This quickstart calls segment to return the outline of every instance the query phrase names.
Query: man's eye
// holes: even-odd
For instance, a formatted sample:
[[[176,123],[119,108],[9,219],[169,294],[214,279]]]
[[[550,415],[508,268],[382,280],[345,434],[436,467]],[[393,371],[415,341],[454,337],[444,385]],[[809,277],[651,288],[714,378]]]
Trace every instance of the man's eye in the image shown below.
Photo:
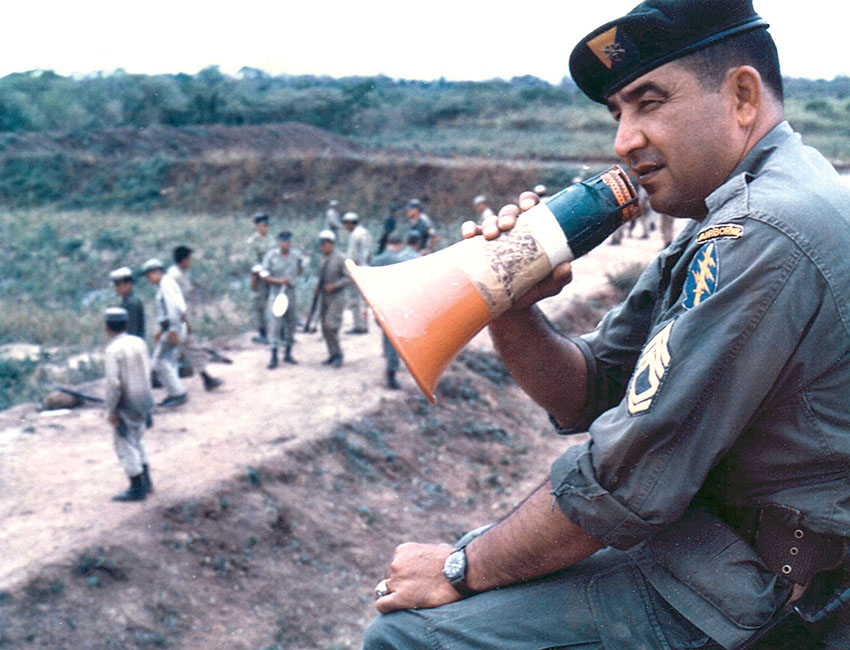
[[[641,101],[639,105],[642,110],[651,110],[656,108],[661,105],[661,101],[657,99],[646,99]]]

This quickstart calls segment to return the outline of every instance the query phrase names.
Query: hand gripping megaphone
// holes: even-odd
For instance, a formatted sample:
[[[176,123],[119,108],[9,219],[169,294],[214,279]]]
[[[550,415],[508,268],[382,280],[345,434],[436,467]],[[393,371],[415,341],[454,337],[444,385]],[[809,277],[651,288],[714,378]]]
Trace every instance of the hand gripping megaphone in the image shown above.
[[[420,388],[431,403],[436,403],[434,389],[445,368],[471,339],[492,320],[508,310],[528,289],[547,276],[558,264],[576,259],[593,249],[625,222],[638,214],[636,192],[622,168],[614,166],[596,176],[566,188],[519,216],[514,228],[491,240],[479,236],[463,240],[435,253],[395,265],[376,267],[359,267],[349,260],[345,263],[349,272]]]

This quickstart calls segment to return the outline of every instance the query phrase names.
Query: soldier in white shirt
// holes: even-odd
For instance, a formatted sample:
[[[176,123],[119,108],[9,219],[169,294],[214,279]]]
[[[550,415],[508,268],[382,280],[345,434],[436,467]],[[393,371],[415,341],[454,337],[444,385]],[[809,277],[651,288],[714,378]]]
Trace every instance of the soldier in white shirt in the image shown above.
[[[176,406],[185,402],[187,398],[185,387],[179,377],[178,362],[186,335],[186,327],[184,321],[186,306],[179,286],[173,277],[165,274],[162,262],[153,257],[143,264],[143,271],[151,283],[157,287],[155,302],[156,319],[161,329],[154,335],[155,347],[152,360],[154,369],[167,394],[166,398],[157,405],[161,406]]]

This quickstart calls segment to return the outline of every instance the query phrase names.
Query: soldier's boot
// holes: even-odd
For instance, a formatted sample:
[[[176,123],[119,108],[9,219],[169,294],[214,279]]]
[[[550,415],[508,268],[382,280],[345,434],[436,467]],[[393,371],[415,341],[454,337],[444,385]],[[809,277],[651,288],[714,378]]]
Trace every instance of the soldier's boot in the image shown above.
[[[266,367],[271,370],[272,369],[277,368],[278,364],[278,352],[277,348],[271,348],[271,357],[269,362]]]
[[[207,391],[211,391],[220,386],[223,382],[221,379],[210,376],[205,370],[200,373],[202,377],[204,389]]]
[[[386,378],[386,384],[389,389],[396,390],[402,387],[396,379],[395,375],[395,371],[387,371]]]
[[[145,499],[147,492],[144,487],[143,482],[143,473],[130,478],[130,487],[124,492],[117,494],[112,497],[112,500],[122,502],[141,501]]]
[[[298,363],[296,359],[292,355],[291,351],[293,346],[287,345],[285,349],[284,362],[289,363],[294,365]]]
[[[150,477],[149,468],[148,464],[143,464],[142,483],[143,487],[147,493],[153,493],[154,491],[153,485]]]
[[[266,328],[262,327],[258,329],[258,336],[253,337],[252,342],[260,344],[268,344],[267,332]]]

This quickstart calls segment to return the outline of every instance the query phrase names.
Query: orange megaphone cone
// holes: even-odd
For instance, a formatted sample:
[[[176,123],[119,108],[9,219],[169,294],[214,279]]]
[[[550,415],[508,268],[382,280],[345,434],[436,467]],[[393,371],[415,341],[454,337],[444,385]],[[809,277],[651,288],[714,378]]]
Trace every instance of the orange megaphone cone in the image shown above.
[[[450,362],[481,329],[512,306],[529,288],[548,275],[557,264],[575,259],[592,249],[637,212],[635,191],[622,168],[615,166],[599,175],[565,189],[520,216],[515,227],[492,240],[477,237],[463,240],[431,255],[389,266],[359,267],[349,260],[345,263],[349,272],[420,388],[432,404],[436,402],[434,388]]]

